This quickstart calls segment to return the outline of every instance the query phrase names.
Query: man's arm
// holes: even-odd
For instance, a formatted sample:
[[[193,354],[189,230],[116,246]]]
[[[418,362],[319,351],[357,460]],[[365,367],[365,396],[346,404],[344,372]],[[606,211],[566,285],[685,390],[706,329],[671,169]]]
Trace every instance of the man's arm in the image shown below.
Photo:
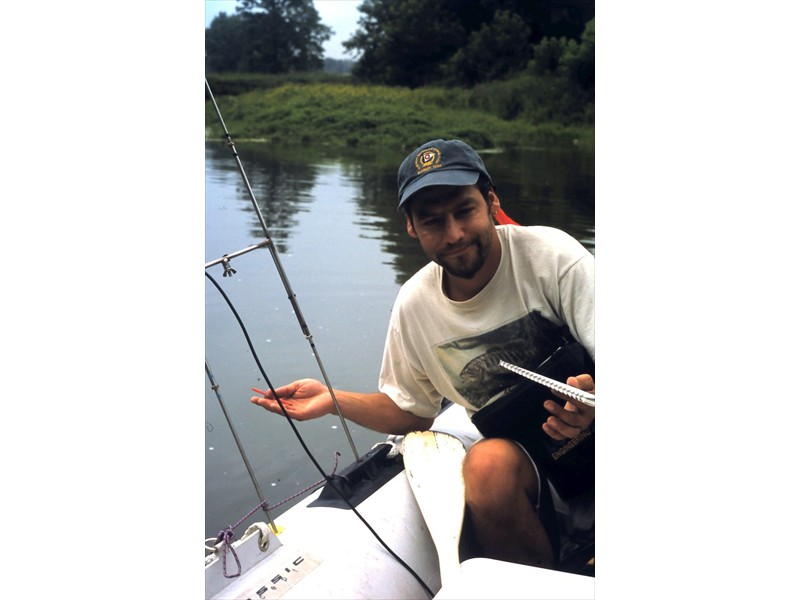
[[[334,390],[335,397],[344,417],[358,424],[378,432],[390,434],[405,434],[411,431],[429,429],[435,419],[417,416],[398,407],[388,395],[381,393],[363,393],[340,390]],[[337,415],[336,409],[327,387],[317,380],[304,379],[276,389],[275,392],[291,418],[302,421],[316,418],[327,415]],[[271,391],[267,391],[264,396],[253,396],[250,401],[270,411],[282,415],[283,411]]]

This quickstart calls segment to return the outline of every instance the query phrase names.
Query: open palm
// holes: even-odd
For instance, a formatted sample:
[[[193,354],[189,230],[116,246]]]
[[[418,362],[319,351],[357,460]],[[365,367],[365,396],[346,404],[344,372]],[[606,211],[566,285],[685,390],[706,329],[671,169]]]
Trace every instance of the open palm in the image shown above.
[[[311,379],[301,379],[276,389],[275,392],[286,410],[286,412],[291,418],[299,420],[307,420],[331,414],[333,405],[332,399],[327,387],[317,380]],[[253,396],[250,401],[276,414],[283,414],[281,407],[275,396],[271,391],[267,391],[264,396]]]

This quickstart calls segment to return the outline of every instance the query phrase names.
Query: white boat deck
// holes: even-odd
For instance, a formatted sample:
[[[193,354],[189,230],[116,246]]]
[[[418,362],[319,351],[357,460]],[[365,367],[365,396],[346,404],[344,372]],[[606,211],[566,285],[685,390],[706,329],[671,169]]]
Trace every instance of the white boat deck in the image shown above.
[[[224,578],[221,556],[214,557],[206,566],[206,596],[208,600],[325,599],[429,599],[429,594],[407,569],[389,553],[351,510],[320,506],[308,507],[320,494],[319,490],[275,519],[279,534],[269,533],[270,543],[264,552],[258,548],[259,532],[247,535],[233,544],[242,566],[242,574],[235,578]],[[436,549],[405,475],[402,470],[358,506],[357,510],[387,545],[418,574],[438,600],[475,598],[594,599],[594,578],[485,559],[469,559],[460,564],[461,576],[442,590]],[[469,443],[480,437],[462,409],[454,407],[438,417],[434,428],[454,435]],[[227,574],[237,573],[238,566],[229,552],[226,558]]]

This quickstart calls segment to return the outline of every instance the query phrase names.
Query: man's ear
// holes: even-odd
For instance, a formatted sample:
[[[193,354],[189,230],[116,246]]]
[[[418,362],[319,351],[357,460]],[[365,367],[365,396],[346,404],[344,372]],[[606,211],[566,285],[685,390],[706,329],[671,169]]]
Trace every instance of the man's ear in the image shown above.
[[[415,238],[415,239],[418,237],[415,231],[412,221],[411,217],[407,215],[406,219],[407,221],[407,231],[410,237]]]
[[[490,214],[494,216],[500,209],[500,202],[498,197],[493,190],[489,190],[488,194],[489,198],[489,204]]]

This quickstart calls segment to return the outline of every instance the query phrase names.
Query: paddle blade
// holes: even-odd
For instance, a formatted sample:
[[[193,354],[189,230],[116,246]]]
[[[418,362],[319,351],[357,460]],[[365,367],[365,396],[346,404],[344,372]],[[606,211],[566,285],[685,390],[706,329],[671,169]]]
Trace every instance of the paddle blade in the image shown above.
[[[452,435],[440,432],[425,431],[409,433],[403,440],[403,453],[406,476],[436,548],[439,559],[442,584],[451,583],[460,576],[459,544],[464,514],[464,485],[462,467],[466,452],[462,443]]]

